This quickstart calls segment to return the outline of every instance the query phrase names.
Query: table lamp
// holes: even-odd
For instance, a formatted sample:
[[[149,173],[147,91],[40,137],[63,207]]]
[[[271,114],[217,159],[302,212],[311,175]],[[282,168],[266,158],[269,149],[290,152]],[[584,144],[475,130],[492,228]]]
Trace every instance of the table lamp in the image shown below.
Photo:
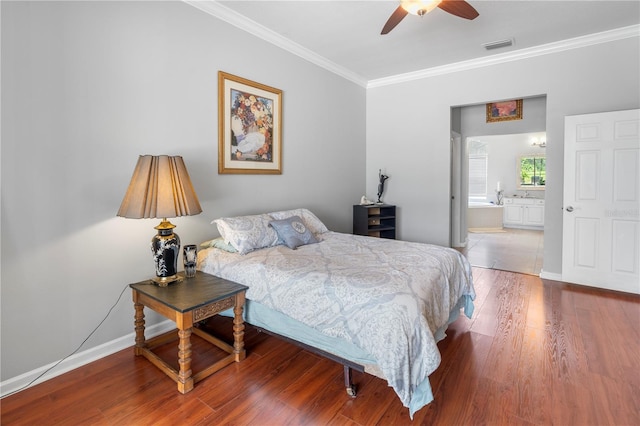
[[[203,212],[193,187],[182,157],[162,155],[158,156],[144,155],[139,158],[130,183],[119,210],[117,216],[128,218],[158,218],[162,219],[161,223],[154,228],[159,232],[151,239],[151,249],[155,265],[156,275],[153,280],[158,286],[166,286],[179,280],[177,273],[177,263],[180,251],[180,240],[177,234],[173,233],[174,226],[166,218],[195,215]]]

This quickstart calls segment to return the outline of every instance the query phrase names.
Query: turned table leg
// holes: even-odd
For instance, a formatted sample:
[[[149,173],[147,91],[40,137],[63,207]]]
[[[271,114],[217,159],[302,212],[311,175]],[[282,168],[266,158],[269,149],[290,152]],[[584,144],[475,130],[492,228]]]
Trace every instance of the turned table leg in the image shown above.
[[[145,329],[144,310],[144,305],[136,301],[134,303],[135,314],[134,317],[135,339],[135,343],[134,352],[136,356],[142,355],[142,350],[145,346],[145,337],[144,333]]]
[[[178,351],[178,362],[179,366],[178,381],[178,390],[183,394],[188,392],[193,389],[194,383],[192,376],[191,363],[191,346],[190,337],[193,329],[189,328],[187,329],[178,331],[179,340]]]
[[[234,306],[233,334],[234,336],[234,360],[238,362],[245,359],[246,355],[246,352],[244,348],[244,333],[243,308],[245,300],[245,293],[243,292],[237,294]]]

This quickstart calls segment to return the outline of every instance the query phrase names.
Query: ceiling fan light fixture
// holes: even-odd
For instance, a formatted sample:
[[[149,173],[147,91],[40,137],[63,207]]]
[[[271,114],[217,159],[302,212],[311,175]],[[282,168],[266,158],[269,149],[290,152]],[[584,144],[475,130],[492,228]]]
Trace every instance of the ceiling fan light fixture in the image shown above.
[[[414,15],[422,16],[428,13],[437,7],[443,0],[401,0],[401,7],[411,14]]]
[[[428,13],[432,10],[437,7],[448,13],[461,18],[472,20],[478,17],[479,13],[468,3],[464,0],[400,0],[400,4],[390,16],[381,31],[381,35],[387,34],[393,29],[409,14],[422,16]]]

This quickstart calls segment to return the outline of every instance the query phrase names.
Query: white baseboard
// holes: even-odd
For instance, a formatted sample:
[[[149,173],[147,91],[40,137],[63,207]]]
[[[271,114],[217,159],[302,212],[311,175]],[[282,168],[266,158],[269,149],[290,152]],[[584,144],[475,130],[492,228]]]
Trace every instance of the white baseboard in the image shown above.
[[[1,398],[43,382],[107,356],[126,348],[133,346],[135,341],[135,331],[129,334],[103,344],[75,354],[61,360],[22,374],[13,378],[0,382],[0,398]],[[176,327],[173,321],[168,320],[145,328],[145,337],[148,339],[172,330]]]
[[[547,272],[543,270],[542,269],[539,275],[541,279],[547,279],[557,281],[563,281],[562,279],[562,275],[560,274]]]

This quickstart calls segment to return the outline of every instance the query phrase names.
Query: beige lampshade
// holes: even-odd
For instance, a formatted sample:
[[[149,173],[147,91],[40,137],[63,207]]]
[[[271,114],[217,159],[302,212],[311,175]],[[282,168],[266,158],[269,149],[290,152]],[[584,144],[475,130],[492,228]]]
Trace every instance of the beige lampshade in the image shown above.
[[[117,215],[126,218],[170,218],[182,216],[196,215],[202,212],[199,202],[182,157],[162,155],[158,156],[144,155],[139,158],[130,183]]]

